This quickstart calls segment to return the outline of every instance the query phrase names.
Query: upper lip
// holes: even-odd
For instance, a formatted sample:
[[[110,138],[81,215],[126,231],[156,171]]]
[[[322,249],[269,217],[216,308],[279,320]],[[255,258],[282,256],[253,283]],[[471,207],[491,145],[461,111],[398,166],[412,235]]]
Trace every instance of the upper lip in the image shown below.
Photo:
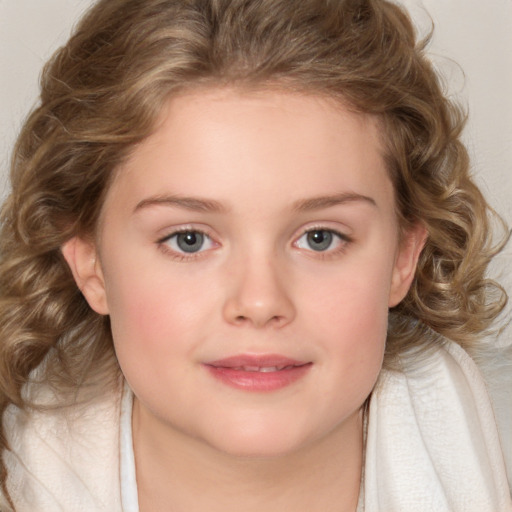
[[[274,354],[265,354],[261,355],[249,354],[241,354],[207,362],[206,364],[213,367],[224,368],[242,369],[275,368],[280,369],[288,367],[307,365],[310,362],[304,361],[299,361],[285,356]]]

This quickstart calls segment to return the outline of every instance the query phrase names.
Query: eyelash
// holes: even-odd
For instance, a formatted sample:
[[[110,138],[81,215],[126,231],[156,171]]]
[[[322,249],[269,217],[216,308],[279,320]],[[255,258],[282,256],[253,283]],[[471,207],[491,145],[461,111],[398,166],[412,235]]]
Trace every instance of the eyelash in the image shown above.
[[[202,257],[209,250],[200,250],[196,252],[192,252],[188,253],[184,251],[182,252],[169,247],[168,242],[175,237],[177,237],[181,234],[198,234],[206,238],[214,245],[218,245],[210,235],[205,230],[197,229],[199,228],[185,227],[187,228],[178,229],[156,241],[158,246],[166,255],[170,256],[177,261],[190,261]]]
[[[296,237],[292,245],[298,249],[302,249],[312,257],[323,259],[333,258],[345,252],[347,245],[354,241],[351,237],[334,229],[323,226],[317,226],[307,229],[301,232],[300,236]],[[177,261],[190,261],[201,257],[211,249],[204,249],[200,248],[197,252],[189,252],[177,250],[170,247],[168,242],[175,237],[177,237],[181,234],[193,234],[203,236],[215,246],[220,245],[204,230],[190,227],[186,227],[174,231],[167,235],[157,240],[157,245],[166,255],[170,256]],[[317,232],[324,232],[329,233],[338,239],[339,247],[332,249],[321,250],[317,251],[311,248],[303,248],[298,245],[299,241],[310,234]]]
[[[353,238],[343,233],[331,228],[323,226],[315,226],[305,230],[300,236],[296,238],[293,245],[300,249],[302,249],[298,244],[301,239],[308,236],[309,234],[317,232],[327,232],[337,238],[339,246],[333,249],[328,248],[322,251],[316,251],[312,248],[303,250],[309,255],[307,256],[323,259],[323,260],[337,257],[342,254],[347,250],[347,246],[353,242]]]

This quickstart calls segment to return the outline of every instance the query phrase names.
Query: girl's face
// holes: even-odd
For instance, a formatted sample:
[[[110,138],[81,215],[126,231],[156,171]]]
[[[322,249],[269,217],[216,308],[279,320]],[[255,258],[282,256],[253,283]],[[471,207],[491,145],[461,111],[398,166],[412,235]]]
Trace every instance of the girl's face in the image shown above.
[[[62,248],[88,301],[97,312],[110,315],[115,349],[123,372],[136,396],[136,410],[159,429],[231,454],[264,456],[288,453],[349,431],[359,422],[359,412],[379,375],[385,346],[388,310],[405,296],[412,278],[424,235],[419,228],[399,240],[393,189],[381,155],[377,123],[371,117],[354,114],[327,99],[284,92],[244,92],[223,89],[193,92],[170,99],[155,132],[136,149],[118,173],[104,203],[96,247],[76,238]]]

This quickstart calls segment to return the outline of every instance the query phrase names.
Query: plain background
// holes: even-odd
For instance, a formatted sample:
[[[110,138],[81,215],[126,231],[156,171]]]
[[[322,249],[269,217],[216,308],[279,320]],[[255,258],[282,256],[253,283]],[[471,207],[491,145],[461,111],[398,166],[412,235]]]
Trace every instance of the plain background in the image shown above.
[[[435,30],[429,53],[444,77],[450,96],[459,101],[469,109],[469,121],[464,136],[472,158],[473,172],[491,204],[512,226],[512,0],[399,0],[408,7],[421,35],[427,34],[434,22]],[[8,189],[8,164],[11,149],[23,119],[37,101],[39,73],[43,64],[58,46],[64,43],[79,15],[92,4],[92,0],[0,0],[0,199],[6,196]],[[492,275],[500,278],[512,297],[512,241],[493,266]],[[496,341],[501,344],[512,344],[512,328],[508,327]],[[507,316],[511,318],[510,307]]]

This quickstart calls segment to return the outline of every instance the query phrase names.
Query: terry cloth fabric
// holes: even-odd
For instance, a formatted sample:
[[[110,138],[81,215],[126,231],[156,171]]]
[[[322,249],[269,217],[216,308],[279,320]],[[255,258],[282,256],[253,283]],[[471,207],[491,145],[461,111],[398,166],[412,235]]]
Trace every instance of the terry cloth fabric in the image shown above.
[[[358,512],[512,512],[512,503],[493,413],[484,383],[473,361],[456,344],[448,343],[443,347],[435,349],[426,356],[404,358],[404,371],[383,371],[372,394],[368,418],[364,475]],[[132,393],[125,384],[117,393],[103,397],[86,408],[78,407],[72,411],[56,411],[52,413],[27,413],[11,406],[6,412],[4,421],[12,450],[3,456],[10,473],[7,484],[18,512],[95,512],[138,512],[136,483],[131,431]],[[9,510],[4,504],[2,512]]]
[[[58,409],[49,412],[37,411],[22,411],[11,405],[4,414],[4,423],[7,439],[11,450],[4,453],[4,461],[8,470],[7,488],[18,512],[121,512],[119,428],[122,382],[115,392],[106,393],[83,405]],[[42,388],[38,398],[46,403],[52,403],[51,393]],[[11,510],[4,505],[2,512]]]
[[[436,350],[421,364],[414,362],[404,372],[383,372],[372,395],[369,412],[364,487],[364,512],[508,512],[512,510],[512,505],[503,458],[494,416],[485,385],[475,364],[459,346],[448,342],[443,349]]]

